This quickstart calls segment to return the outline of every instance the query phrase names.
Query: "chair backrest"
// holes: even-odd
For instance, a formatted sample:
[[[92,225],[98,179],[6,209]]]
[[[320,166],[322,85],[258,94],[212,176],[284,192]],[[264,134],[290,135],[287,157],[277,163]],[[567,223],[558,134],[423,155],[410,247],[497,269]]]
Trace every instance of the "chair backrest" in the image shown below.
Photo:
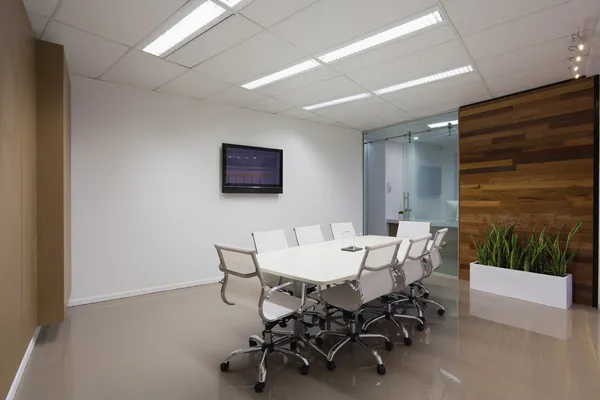
[[[410,243],[410,247],[404,263],[402,266],[402,271],[405,277],[406,285],[422,279],[427,275],[425,267],[426,259],[429,253],[428,248],[428,244],[432,237],[431,233],[416,238],[408,239]]]
[[[261,286],[261,298],[264,291],[263,279],[260,270],[255,250],[244,249],[225,245],[215,244],[219,259],[219,269],[224,275],[222,282],[221,295],[222,301],[229,305],[235,304],[227,299],[227,286],[230,276],[245,279],[257,278]]]
[[[398,228],[396,237],[403,238],[413,238],[420,237],[426,235],[430,233],[431,226],[431,222],[407,221],[398,221]]]
[[[373,246],[366,246],[364,256],[358,272],[356,281],[359,286],[361,297],[361,305],[382,296],[392,293],[395,289],[395,282],[394,269],[398,264],[397,256],[403,239],[397,239],[384,244]]]
[[[355,234],[355,230],[352,222],[346,222],[342,223],[331,223],[330,225],[332,233],[334,240],[338,240],[342,239],[345,232],[350,232],[352,236],[353,235]]]
[[[431,266],[431,272],[436,269],[440,267],[442,263],[441,253],[441,249],[443,244],[443,240],[448,231],[448,227],[437,231],[435,235],[433,240],[429,242],[428,248],[429,252],[429,259]]]
[[[315,225],[311,226],[307,226],[294,228],[294,231],[298,245],[308,245],[310,244],[324,242],[325,240],[319,225]]]
[[[285,234],[285,230],[274,230],[272,231],[268,231],[256,232],[252,233],[252,235],[256,250],[258,253],[262,253],[272,251],[281,250],[289,247]]]

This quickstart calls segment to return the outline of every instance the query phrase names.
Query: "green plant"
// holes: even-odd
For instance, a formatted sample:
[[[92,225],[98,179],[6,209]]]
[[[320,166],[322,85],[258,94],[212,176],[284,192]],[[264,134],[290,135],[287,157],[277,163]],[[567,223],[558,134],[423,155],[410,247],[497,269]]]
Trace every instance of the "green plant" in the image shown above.
[[[475,248],[478,263],[484,265],[558,276],[566,276],[568,266],[574,259],[577,251],[569,252],[569,246],[573,237],[582,225],[583,221],[579,221],[571,230],[563,247],[560,240],[560,234],[564,226],[559,231],[554,239],[547,233],[545,226],[537,236],[535,231],[526,239],[520,241],[518,233],[514,232],[515,223],[507,225],[497,225],[492,222],[484,232],[484,241],[474,239],[471,235]]]
[[[575,234],[582,225],[582,221],[579,221],[570,231],[564,246],[564,251],[561,245],[560,238],[560,234],[565,225],[560,228],[554,240],[547,236],[547,241],[546,246],[548,250],[548,256],[547,269],[543,272],[550,275],[561,276],[567,276],[567,267],[573,260],[576,255],[577,251],[569,252],[569,244]]]

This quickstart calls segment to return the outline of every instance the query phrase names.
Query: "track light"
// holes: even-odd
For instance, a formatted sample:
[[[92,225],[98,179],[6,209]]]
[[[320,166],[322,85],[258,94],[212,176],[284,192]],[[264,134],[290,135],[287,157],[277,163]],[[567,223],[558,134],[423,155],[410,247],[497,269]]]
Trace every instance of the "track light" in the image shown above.
[[[575,72],[579,70],[579,66],[574,66],[573,71],[575,71]]]
[[[575,74],[574,78],[575,76],[575,79],[577,79],[581,76],[578,74],[579,73]]]
[[[577,47],[579,51],[583,51],[585,47],[583,43],[579,43]]]
[[[581,56],[577,56],[575,59],[576,62],[580,62],[581,60]]]

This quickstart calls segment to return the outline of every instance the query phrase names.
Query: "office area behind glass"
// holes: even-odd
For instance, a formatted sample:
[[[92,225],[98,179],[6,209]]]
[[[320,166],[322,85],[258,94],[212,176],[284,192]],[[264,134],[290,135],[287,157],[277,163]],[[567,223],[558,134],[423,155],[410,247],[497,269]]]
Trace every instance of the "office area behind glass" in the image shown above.
[[[365,133],[365,226],[368,233],[395,236],[398,226],[398,221],[421,221],[430,222],[432,233],[442,228],[450,228],[446,238],[447,246],[444,251],[444,263],[438,272],[457,276],[458,269],[458,112],[451,112]]]

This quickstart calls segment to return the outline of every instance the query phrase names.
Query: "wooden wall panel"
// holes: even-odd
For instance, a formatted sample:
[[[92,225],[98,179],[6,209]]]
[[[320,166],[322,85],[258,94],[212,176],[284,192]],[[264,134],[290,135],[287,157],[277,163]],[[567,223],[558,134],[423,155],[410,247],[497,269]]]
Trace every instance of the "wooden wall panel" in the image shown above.
[[[38,127],[37,131],[38,185],[38,275],[38,324],[43,326],[61,322],[66,318],[66,305],[70,291],[70,87],[63,46],[38,40],[36,53],[37,63],[37,114]]]
[[[596,138],[594,92],[594,78],[588,78],[562,83],[461,108],[459,112],[459,197],[459,242],[460,278],[469,279],[469,263],[476,260],[471,237],[480,238],[490,222],[518,223],[517,230],[527,232],[547,226],[555,233],[561,225],[565,224],[564,237],[578,220],[585,221],[571,246],[580,250],[570,270],[574,278],[574,303],[593,305],[595,300],[594,267],[594,232],[595,164],[594,159]]]
[[[5,398],[12,383],[22,358],[36,328],[36,178],[35,174],[36,152],[35,52],[34,37],[22,0],[1,0],[0,5],[0,398]]]

